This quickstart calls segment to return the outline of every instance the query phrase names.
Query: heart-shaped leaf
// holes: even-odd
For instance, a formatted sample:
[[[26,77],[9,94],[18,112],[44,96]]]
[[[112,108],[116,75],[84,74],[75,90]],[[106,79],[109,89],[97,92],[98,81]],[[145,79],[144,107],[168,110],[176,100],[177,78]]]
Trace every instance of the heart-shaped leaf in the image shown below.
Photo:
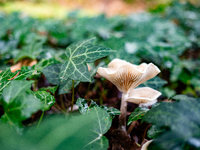
[[[100,108],[95,108],[89,113],[84,115],[74,116],[62,117],[64,116],[55,116],[45,120],[41,123],[40,128],[36,128],[35,130],[30,130],[23,135],[17,135],[10,130],[10,129],[3,125],[0,126],[0,144],[2,149],[15,149],[17,148],[21,150],[25,150],[29,149],[32,150],[37,149],[60,150],[60,149],[73,150],[104,150],[108,148],[109,144],[107,138],[103,136],[108,130],[111,125],[111,120],[109,116],[106,111],[105,111]]]

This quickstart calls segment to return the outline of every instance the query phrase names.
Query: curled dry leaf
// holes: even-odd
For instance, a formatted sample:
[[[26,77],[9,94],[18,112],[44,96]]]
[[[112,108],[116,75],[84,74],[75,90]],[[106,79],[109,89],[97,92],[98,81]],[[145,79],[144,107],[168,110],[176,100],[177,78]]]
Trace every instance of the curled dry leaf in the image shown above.
[[[28,59],[24,59],[20,61],[16,64],[12,66],[11,67],[11,72],[14,72],[21,69],[22,66],[32,66],[36,64],[37,62],[37,60]]]
[[[157,99],[161,94],[162,93],[158,91],[148,87],[142,87],[144,88],[140,88],[134,89],[128,92],[128,96],[126,100],[127,101],[133,103],[142,105],[146,105],[148,106],[153,104],[156,103]]]
[[[150,140],[148,141],[142,145],[142,146],[141,150],[149,150],[147,149],[149,145],[153,140]]]
[[[87,63],[88,71],[92,70],[91,69],[90,65],[88,65]]]
[[[104,77],[113,83],[120,91],[124,93],[128,93],[128,92],[136,87],[140,84],[156,76],[160,71],[154,64],[150,63],[149,64],[143,63],[140,65],[135,65],[130,63],[123,60],[118,59],[114,59],[108,64],[108,68],[105,68],[99,67],[97,73],[103,77]]]

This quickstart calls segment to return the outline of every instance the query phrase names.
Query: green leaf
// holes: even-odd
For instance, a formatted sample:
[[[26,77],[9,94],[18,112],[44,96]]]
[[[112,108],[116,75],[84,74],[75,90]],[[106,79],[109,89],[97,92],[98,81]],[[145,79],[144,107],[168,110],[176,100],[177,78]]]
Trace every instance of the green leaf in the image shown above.
[[[58,86],[50,86],[46,87],[43,87],[38,90],[39,91],[49,91],[53,94],[55,94],[56,90],[57,90]]]
[[[48,66],[42,69],[43,74],[44,74],[48,81],[50,83],[55,85],[59,85],[59,94],[63,94],[68,92],[72,87],[72,80],[70,79],[67,80],[62,82],[59,80],[59,76],[61,64],[55,64]],[[74,87],[75,87],[80,83],[77,81],[75,81],[75,83]]]
[[[20,93],[24,93],[26,91],[31,88],[31,84],[35,81],[15,81],[15,80],[11,82],[9,86],[5,87],[2,93],[2,97],[3,97],[5,103],[11,103]]]
[[[53,107],[54,102],[55,104],[55,100],[54,96],[53,96],[49,93],[45,91],[38,91],[34,92],[30,92],[37,98],[40,99],[41,103],[44,104],[43,108],[42,109],[43,111],[48,110],[49,110],[52,105]]]
[[[152,144],[150,144],[149,149],[183,149],[187,145],[188,147],[188,140],[189,142],[191,138],[192,139],[200,140],[200,137],[198,133],[200,133],[200,127],[199,129],[200,121],[200,111],[199,107],[200,107],[199,99],[187,99],[189,100],[184,100],[176,101],[172,103],[162,103],[158,106],[153,108],[145,114],[142,120],[151,123],[161,129],[166,129],[159,135],[154,139]],[[189,145],[189,149],[193,149],[193,146]],[[198,147],[199,150],[199,146],[198,145],[196,148]]]
[[[33,67],[34,70],[40,71],[44,68],[51,65],[60,63],[56,60],[52,58],[50,59],[43,59],[40,61],[35,65]]]
[[[38,73],[34,71],[31,67],[23,66],[22,67],[19,74],[16,78],[13,79],[16,80],[26,80],[26,79],[31,77],[33,75]]]
[[[177,81],[183,69],[182,65],[180,64],[182,63],[177,63],[179,64],[175,64],[173,67],[173,68],[171,72],[170,81],[174,82]]]
[[[167,81],[164,80],[158,77],[155,77],[139,85],[139,87],[150,87],[154,89],[158,89],[162,87],[163,85],[167,84]]]
[[[118,110],[118,109],[110,107],[102,106],[101,105],[98,107],[105,109],[103,110],[107,110],[105,111],[109,114],[112,119],[114,119],[114,118],[116,115],[120,115],[121,113],[122,112]]]
[[[69,78],[78,81],[86,82],[90,82],[91,80],[91,79],[86,63],[89,63],[94,61],[98,59],[106,56],[113,52],[110,48],[105,47],[101,46],[98,46],[91,44],[94,40],[94,38],[90,39],[85,41],[72,44],[66,49],[66,53],[65,53],[68,58],[68,59],[61,67],[61,71],[59,76],[62,82],[63,81],[68,79]]]
[[[14,125],[21,126],[21,121],[22,121],[31,117],[32,114],[36,112],[42,108],[39,99],[37,99],[32,95],[25,93],[21,94],[20,94],[13,99],[13,101],[9,101],[7,102],[3,100],[4,104],[3,102],[4,115],[1,117],[1,121],[4,122],[11,124],[9,125]],[[9,84],[8,88],[10,86]]]
[[[33,41],[33,42],[28,45],[27,45],[24,47],[23,48],[18,54],[15,59],[15,63],[19,60],[25,58],[27,58],[36,59],[38,55],[42,52],[42,48],[43,42],[41,42]]]
[[[97,103],[92,100],[90,100],[91,102],[89,106],[88,105],[87,103],[88,101],[82,98],[80,98],[76,101],[76,105],[80,106],[79,107],[79,109],[80,113],[85,114],[89,113],[93,108],[98,107],[103,109],[109,114],[112,119],[116,116],[114,115],[119,115],[121,113],[118,109],[114,108],[107,107],[105,106],[101,106],[100,104],[100,106],[96,104]]]
[[[13,73],[11,72],[10,68],[8,68],[0,73],[0,95],[1,93],[6,86],[10,84],[12,80],[24,80],[31,76],[34,72],[34,71],[29,69],[25,67],[22,67],[21,71],[17,71]]]
[[[59,84],[59,94],[62,94],[70,92],[68,91],[71,90],[72,86],[72,81],[73,80],[69,79],[65,81],[64,81]],[[75,81],[74,85],[74,89],[80,82],[79,81]]]
[[[134,111],[134,113],[133,111],[129,117],[127,125],[129,125],[134,121],[141,119],[149,110],[148,108],[144,107],[137,107]]]
[[[88,101],[86,99],[80,98],[76,101],[76,105],[80,106],[79,107],[79,110],[81,114],[87,114],[90,110],[90,108],[87,103]],[[98,106],[97,105],[95,102],[96,105],[94,106]]]
[[[14,80],[6,87],[4,89],[2,93],[2,104],[4,111],[4,113],[2,117],[1,118],[1,122],[5,122],[16,127],[18,127],[22,126],[20,122],[28,118],[34,113],[41,109],[42,107],[42,105],[40,101],[31,94],[26,93],[30,88],[33,81],[18,81]]]
[[[10,68],[7,68],[7,69],[1,72],[0,75],[0,95],[1,93],[6,86],[10,84],[11,80],[9,80],[16,76],[19,71],[17,71],[14,73],[11,72]]]
[[[148,130],[147,135],[149,138],[155,138],[160,134],[165,131],[165,129],[161,129],[155,125],[152,125],[150,129]]]
[[[59,76],[61,65],[62,64],[54,64],[49,66],[48,66],[42,69],[42,73],[44,74],[47,79],[49,83],[56,85],[59,85],[60,83]]]
[[[183,95],[182,94],[174,96],[173,95],[172,99],[177,100],[191,100],[194,99],[192,100],[196,99],[192,97],[188,97],[187,95]]]
[[[54,116],[44,120],[41,124],[39,128],[34,129],[30,130],[23,135],[17,135],[10,130],[7,126],[1,125],[0,128],[0,144],[2,149],[16,149],[25,150],[29,149],[32,150],[36,149],[61,150],[59,149],[76,150],[104,150],[108,148],[109,144],[107,138],[103,136],[108,130],[111,125],[111,120],[108,114],[103,110],[99,108],[94,108],[89,114],[74,116],[62,117],[64,116]]]

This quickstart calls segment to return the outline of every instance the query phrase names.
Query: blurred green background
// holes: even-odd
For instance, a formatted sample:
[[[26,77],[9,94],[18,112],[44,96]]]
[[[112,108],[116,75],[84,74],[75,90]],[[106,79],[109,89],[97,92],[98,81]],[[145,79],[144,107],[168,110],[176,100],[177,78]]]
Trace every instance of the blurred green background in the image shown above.
[[[105,13],[109,16],[120,15],[118,14],[125,15],[136,12],[140,12],[146,10],[154,10],[161,11],[167,6],[171,4],[174,0],[0,0],[0,10],[9,13],[15,11],[20,11],[24,12],[30,16],[42,18],[46,18],[50,17],[61,18],[65,17],[66,13],[67,13],[75,9],[81,9],[82,11],[82,15],[96,15],[100,13]],[[198,0],[189,0],[196,5],[200,5],[200,1]]]

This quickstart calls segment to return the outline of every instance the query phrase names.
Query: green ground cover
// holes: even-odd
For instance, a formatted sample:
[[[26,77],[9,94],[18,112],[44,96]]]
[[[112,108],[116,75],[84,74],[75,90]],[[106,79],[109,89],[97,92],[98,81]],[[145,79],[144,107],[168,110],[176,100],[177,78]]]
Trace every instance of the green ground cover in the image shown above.
[[[148,149],[200,149],[199,123],[200,70],[200,9],[192,4],[174,2],[161,13],[150,13],[146,12],[127,16],[116,16],[108,19],[104,14],[92,17],[80,17],[80,12],[74,11],[65,16],[61,16],[64,10],[48,9],[55,12],[52,16],[60,16],[56,19],[54,18],[39,19],[27,16],[20,13],[0,14],[0,120],[0,145],[5,149],[54,149],[105,149],[114,147],[117,141],[119,147],[126,149],[112,131],[118,126],[115,116],[120,114],[119,107],[120,93],[108,80],[95,76],[98,67],[105,66],[112,60],[116,58],[122,59],[137,65],[143,62],[155,64],[162,72],[156,77],[143,83],[140,87],[148,86],[161,92],[162,96],[158,98],[158,102],[151,109],[129,104],[128,111],[131,115],[128,121],[129,125],[136,120],[138,124],[131,132],[128,146],[132,148],[140,148],[139,144],[143,144],[144,139],[155,139]],[[69,108],[73,108],[76,102],[80,112],[72,112],[69,116]],[[141,122],[147,122],[143,133],[137,128],[146,124]],[[21,66],[15,70],[13,69],[16,64]],[[27,62],[36,62],[29,66]],[[9,6],[4,10],[14,9]],[[87,64],[89,64],[91,69],[89,72]],[[171,99],[171,103],[163,102]],[[132,139],[137,136],[138,141]],[[81,144],[75,144],[80,140]],[[35,9],[31,10],[36,13]],[[41,119],[46,116],[44,120]]]

